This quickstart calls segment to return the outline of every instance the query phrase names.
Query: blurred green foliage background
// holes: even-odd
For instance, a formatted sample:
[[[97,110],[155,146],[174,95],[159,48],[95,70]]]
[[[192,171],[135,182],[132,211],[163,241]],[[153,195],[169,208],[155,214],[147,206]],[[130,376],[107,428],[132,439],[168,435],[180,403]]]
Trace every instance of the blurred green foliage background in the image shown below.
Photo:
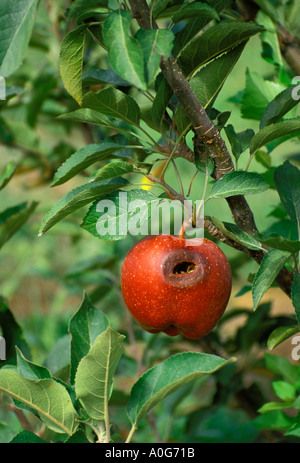
[[[100,129],[67,122],[57,116],[76,108],[76,104],[65,91],[59,73],[59,49],[61,41],[70,26],[64,19],[65,0],[40,2],[27,57],[21,67],[9,78],[8,83],[23,88],[21,92],[0,114],[0,138],[1,146],[0,169],[13,159],[18,163],[17,173],[1,194],[1,210],[25,200],[39,201],[38,207],[25,226],[0,250],[0,288],[17,320],[22,325],[25,337],[32,349],[33,361],[42,362],[60,338],[67,334],[68,320],[80,305],[84,290],[109,318],[113,328],[126,331],[127,324],[117,286],[122,259],[135,241],[130,235],[122,241],[108,242],[95,238],[79,227],[85,213],[82,208],[55,226],[42,237],[38,237],[38,231],[42,218],[67,191],[80,184],[81,178],[70,180],[67,184],[53,188],[49,187],[51,176],[62,161],[71,154],[87,144],[97,140]],[[217,386],[212,378],[201,387],[201,382],[192,385],[195,395],[188,394],[189,388],[182,392],[187,397],[180,406],[184,412],[175,424],[173,437],[181,435],[186,424],[183,416],[191,412],[190,428],[201,426],[200,436],[205,428],[212,440],[230,441],[234,427],[241,440],[256,438],[256,431],[246,419],[242,410],[232,417],[225,405],[204,415],[195,408],[195,397],[205,408]],[[250,40],[237,64],[227,80],[214,106],[220,111],[231,111],[230,122],[238,132],[248,128],[258,129],[259,121],[244,119],[241,115],[240,105],[233,100],[245,87],[247,69],[273,81],[277,79],[277,69],[261,57],[262,49],[260,37],[256,36]],[[248,275],[257,272],[258,264],[231,248],[219,243],[230,261],[233,274],[233,290],[227,313],[238,308],[251,309],[251,292],[236,298],[238,291],[248,284]],[[267,192],[247,198],[254,213],[258,228],[263,231],[272,226],[276,218],[270,214],[278,202],[278,193],[270,188]],[[273,313],[287,315],[294,312],[290,300],[278,288],[272,288],[262,302],[271,301]],[[299,145],[292,140],[277,147],[271,154],[271,164],[276,167],[292,156],[299,156]],[[152,341],[155,354],[176,351],[185,346],[185,341],[168,339],[164,335]],[[205,213],[231,222],[231,214],[225,200],[217,199],[209,202]],[[99,47],[87,47],[88,51],[85,61],[88,68],[107,67],[106,58]],[[126,389],[137,366],[126,356],[118,369],[123,374],[119,389]],[[167,410],[171,410],[176,397],[172,396],[159,406],[158,414],[162,417],[158,424],[158,431],[162,434],[168,425]],[[180,158],[178,164],[186,192],[196,167]],[[246,317],[242,316],[221,326],[221,333],[228,338],[245,323]],[[205,177],[199,174],[193,184],[190,198],[195,200],[202,196]],[[290,345],[288,340],[275,351],[290,359]],[[150,343],[150,335],[137,330],[137,343]],[[176,177],[170,167],[166,177],[170,184],[177,188]],[[255,160],[251,166],[256,172],[266,172],[262,165]],[[140,430],[139,441],[146,441],[149,430],[145,427]],[[15,140],[11,143],[6,132],[7,124],[15,133]],[[132,93],[140,104],[147,104],[142,94]],[[243,168],[247,160],[248,151],[241,156],[239,167]],[[115,397],[115,404],[123,404],[124,398],[121,393]],[[222,432],[220,436],[212,434],[221,421]],[[231,423],[231,435],[226,435],[227,421]],[[116,411],[119,420],[125,419],[117,406]],[[93,174],[93,168],[86,172]],[[9,420],[17,420],[13,415]]]

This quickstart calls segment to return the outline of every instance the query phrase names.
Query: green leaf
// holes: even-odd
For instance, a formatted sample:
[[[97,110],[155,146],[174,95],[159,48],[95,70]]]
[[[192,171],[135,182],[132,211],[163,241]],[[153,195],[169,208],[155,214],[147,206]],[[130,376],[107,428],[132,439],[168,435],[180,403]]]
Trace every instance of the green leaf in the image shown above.
[[[153,103],[151,112],[153,121],[157,128],[157,130],[161,131],[161,127],[163,123],[163,119],[166,110],[171,99],[173,95],[173,91],[166,79],[163,79],[159,86]]]
[[[231,146],[232,153],[237,161],[242,153],[242,149],[240,141],[238,137],[232,124],[227,125],[229,126],[224,127],[225,132],[227,136],[229,142]]]
[[[292,302],[295,309],[297,321],[299,326],[300,326],[300,273],[295,273],[292,285],[292,292],[291,294],[292,298]]]
[[[152,129],[161,134],[162,132],[165,133],[170,127],[166,120],[161,119],[158,115],[158,122],[154,120],[153,115],[154,101],[153,104],[149,107],[145,107],[141,109],[141,119]],[[162,108],[161,116],[163,117],[165,108]],[[168,102],[165,103],[168,104]]]
[[[85,123],[92,124],[115,130],[120,133],[124,133],[127,139],[133,140],[133,137],[136,138],[136,143],[141,144],[142,132],[138,132],[139,127],[125,123],[121,120],[114,119],[104,115],[96,110],[86,108],[81,109],[68,113],[58,116],[63,119],[68,120]],[[128,149],[117,152],[119,153],[112,155],[115,157],[128,157]],[[135,143],[135,148],[141,149]]]
[[[130,11],[119,9],[108,16],[103,25],[102,34],[105,45],[107,49],[109,62],[112,68],[120,77],[141,89],[145,90],[147,87],[145,80],[143,51],[139,42],[129,34],[132,18]]]
[[[235,172],[230,172],[224,175],[221,179],[214,183],[209,198],[221,198],[239,195],[255,194],[260,193],[268,189],[268,184],[261,175],[255,173],[242,171],[233,171]]]
[[[261,263],[258,271],[255,276],[252,285],[253,307],[255,311],[261,299],[270,287],[280,271],[290,257],[290,253],[277,250],[278,249],[273,249],[266,254],[263,259]]]
[[[251,141],[250,146],[250,154],[253,154],[259,149],[263,146],[275,140],[294,133],[296,137],[300,135],[300,119],[290,119],[275,124],[271,124],[266,126],[261,130],[255,134]]]
[[[31,84],[31,90],[28,103],[26,105],[27,121],[30,127],[35,127],[37,123],[40,113],[43,112],[43,106],[44,102],[48,100],[50,91],[57,87],[57,78],[52,69],[50,71],[49,69],[45,70],[44,69],[36,75],[33,80]],[[65,107],[63,105],[61,110],[63,111]],[[52,100],[49,100],[55,104],[57,103]],[[57,102],[58,105],[61,104]]]
[[[231,111],[218,112],[217,110],[217,114],[215,117],[211,117],[211,120],[216,122],[214,123],[220,132],[225,126],[229,119],[231,115]]]
[[[279,166],[275,171],[274,175],[274,179],[275,185],[280,197],[281,201],[291,220],[298,224],[298,229],[300,226],[300,171],[297,167],[293,165],[287,160],[283,165]]]
[[[43,235],[47,231],[64,218],[73,212],[102,196],[127,185],[128,183],[124,178],[118,178],[114,180],[93,182],[83,185],[72,190],[65,195],[48,213],[44,218],[40,227],[39,236]]]
[[[202,172],[203,173],[208,176],[211,176],[214,171],[215,165],[214,166],[214,161],[211,157],[209,153],[209,151],[206,147],[200,152],[197,150],[195,150],[194,155],[194,161],[198,171]]]
[[[291,401],[288,401],[284,402],[269,402],[265,404],[260,408],[259,408],[258,412],[263,414],[264,413],[280,410],[288,408],[292,408],[293,404],[293,402]]]
[[[75,16],[76,16],[81,13],[86,11],[87,9],[94,8],[102,6],[103,7],[107,7],[108,5],[108,1],[110,0],[76,0],[68,7],[67,12],[67,19],[69,20]]]
[[[137,382],[133,386],[127,408],[127,413],[132,423],[136,428],[138,423],[149,411],[153,407],[167,396],[179,388],[203,375],[213,373],[230,362],[214,355],[199,353],[193,353],[187,352],[174,355],[155,366],[142,375]]]
[[[48,369],[42,366],[36,364],[26,359],[20,349],[16,346],[17,358],[17,370],[20,375],[24,378],[37,381],[41,379],[50,379],[52,378],[51,374]]]
[[[238,60],[245,46],[245,42],[216,59],[198,71],[190,80],[190,86],[195,93],[202,106],[206,108],[214,102],[228,76]],[[190,124],[190,122],[181,105],[180,105],[176,112],[176,122],[179,132],[182,133],[186,130]]]
[[[236,160],[238,160],[240,156],[245,150],[249,148],[250,143],[255,133],[252,129],[248,129],[244,131],[237,133],[236,133],[234,128],[233,125],[229,124],[228,126],[224,127],[224,128],[232,149],[232,153],[234,156]]]
[[[273,0],[254,0],[256,4],[260,6],[262,10],[268,14],[274,22],[279,22],[284,23],[284,13],[286,5],[286,3],[281,1],[281,0],[274,2]]]
[[[79,277],[87,272],[95,272],[100,269],[110,268],[113,263],[117,260],[117,256],[108,254],[99,254],[92,258],[90,257],[79,262],[75,263],[75,265],[70,267],[66,274],[66,279],[75,279]]]
[[[203,444],[207,443],[208,445],[217,444],[244,444],[258,442],[258,433],[251,420],[249,420],[249,415],[241,408],[234,408],[227,404],[223,403],[219,405],[212,404],[210,407],[200,407],[193,412],[188,422],[188,428],[189,441]],[[229,383],[230,379],[228,377],[227,382]],[[221,377],[224,372],[220,372]]]
[[[235,297],[240,297],[247,293],[251,290],[251,286],[249,285],[244,285],[235,295]]]
[[[23,377],[16,371],[8,369],[0,369],[0,391],[5,394],[22,403],[34,410],[48,427],[56,432],[72,435],[78,425],[75,421],[77,415],[67,391],[63,386],[53,379],[43,379],[36,381],[27,379]]]
[[[86,26],[84,25],[68,33],[63,40],[61,44],[59,63],[60,67],[60,73],[65,87],[68,92],[77,102],[81,107],[82,103],[82,80],[83,58],[84,50],[85,34],[83,33]]]
[[[2,190],[9,182],[14,174],[16,169],[16,165],[14,161],[11,161],[6,167],[2,175],[0,175],[0,190]]]
[[[115,178],[121,176],[125,174],[132,173],[135,169],[134,165],[133,165],[128,162],[120,160],[115,160],[110,162],[96,171],[90,178],[90,180],[103,180],[111,178]]]
[[[296,394],[295,387],[291,384],[285,381],[276,381],[272,383],[272,385],[274,391],[278,398],[284,401],[293,400],[296,398]]]
[[[47,151],[43,147],[40,139],[37,134],[35,130],[34,130],[27,124],[22,121],[12,119],[5,117],[4,125],[8,130],[10,135],[15,143],[21,147],[34,153],[45,155]]]
[[[139,29],[136,35],[137,39],[141,45],[143,51],[144,57],[145,69],[146,77],[146,81],[148,85],[151,83],[157,74],[160,68],[160,64],[161,58],[168,59],[171,54],[173,46],[174,36],[173,32],[168,29],[153,29],[147,30],[143,29]]]
[[[65,439],[64,443],[69,444],[89,444],[91,443],[88,439],[84,430],[80,429],[78,429],[73,435],[66,440]]]
[[[276,233],[265,233],[263,234],[255,234],[254,237],[260,242],[274,249],[278,249],[279,250],[288,252],[293,253],[300,251],[300,241],[293,241],[284,237],[281,236]]]
[[[293,37],[295,36],[299,36],[300,29],[299,25],[300,17],[300,6],[297,0],[293,0],[283,5],[283,10],[285,17],[286,25],[288,25],[290,33],[291,33]]]
[[[297,85],[288,88],[284,90],[280,93],[269,103],[264,112],[261,119],[260,125],[260,129],[262,129],[266,126],[273,124],[279,121],[297,105],[299,101],[293,98],[293,92]]]
[[[229,51],[256,34],[261,32],[264,29],[256,24],[239,21],[233,21],[231,22],[224,22],[213,26],[190,42],[181,53],[178,59],[178,62],[184,74],[189,77],[201,66],[225,52]],[[197,4],[192,4],[191,7]]]
[[[278,67],[283,67],[283,59],[281,55],[279,40],[277,33],[275,24],[270,17],[261,10],[259,10],[256,18],[256,22],[261,25],[265,27],[266,30],[262,33],[260,37],[262,42],[262,57],[268,62]]]
[[[285,434],[285,436],[293,436],[300,437],[300,427],[296,422],[294,425],[290,427],[290,428]]]
[[[262,246],[253,236],[249,235],[239,228],[236,224],[225,222],[223,222],[216,218],[210,216],[206,216],[225,236],[241,245],[253,250],[260,251],[265,250]]]
[[[27,53],[28,46],[33,27],[34,26],[35,16],[38,0],[2,0],[0,6],[0,76],[6,77],[13,73],[22,63]]]
[[[291,418],[287,416],[284,412],[280,410],[276,410],[259,416],[255,418],[253,422],[256,428],[261,429],[268,429],[282,431],[282,429],[289,429],[293,422]]]
[[[299,369],[297,365],[292,364],[288,359],[282,356],[270,354],[266,352],[265,357],[266,368],[275,374],[280,376],[284,379],[293,384],[298,381],[299,377],[299,372],[298,374]]]
[[[80,109],[70,112],[71,113],[66,113],[58,117],[67,120],[71,120],[73,121],[87,123],[116,129],[121,130],[118,126],[118,122],[115,123],[106,116],[95,110],[93,110],[86,108],[82,108],[84,109]]]
[[[9,208],[4,211],[0,213],[0,249],[27,221],[36,208],[38,203],[36,201],[31,203],[23,203],[13,207]]]
[[[197,17],[189,20],[185,27],[177,34],[175,39],[174,46],[173,54],[176,58],[182,51],[199,33],[211,20],[211,18],[203,17]],[[215,9],[219,13],[231,6],[232,0],[210,0],[209,5]]]
[[[163,10],[167,7],[170,2],[171,4],[171,0],[154,0],[153,9],[153,17],[156,18],[158,17]]]
[[[234,234],[234,239],[241,245],[253,250],[264,250],[264,248],[260,245],[259,241],[255,239],[256,238],[251,235],[249,235],[238,227],[236,224],[232,223],[224,222],[224,226],[229,233],[230,233],[232,237]]]
[[[96,42],[98,38],[98,42],[102,47],[101,32],[101,23],[106,19],[107,15],[107,9],[100,7],[95,7],[93,8],[86,9],[77,15],[76,20],[77,24],[91,23],[88,27],[92,37]]]
[[[299,333],[299,329],[298,327],[290,326],[282,326],[277,328],[269,335],[267,343],[268,349],[271,350],[273,349],[286,340],[292,336],[294,336],[298,331]]]
[[[9,308],[5,299],[0,295],[0,329],[1,335],[5,339],[6,345],[6,362],[1,360],[0,361],[0,368],[6,363],[11,365],[16,363],[16,345],[24,352],[26,352],[26,355],[30,355],[30,351],[28,346],[24,338],[23,330],[16,321],[14,316],[12,312]]]
[[[197,2],[186,6],[182,8],[176,13],[173,15],[172,19],[175,24],[180,21],[185,19],[199,17],[204,17],[219,20],[220,18],[218,12],[212,7],[205,3]]]
[[[59,378],[69,376],[70,358],[70,344],[71,342],[69,334],[59,338],[50,350],[44,360],[43,365],[50,371],[52,375]]]
[[[126,87],[132,85],[126,81],[122,79],[111,69],[93,69],[88,71],[83,74],[83,86],[97,85],[105,83],[109,83],[118,86]]]
[[[70,320],[69,325],[69,332],[71,336],[71,364],[70,379],[72,384],[74,382],[77,369],[80,362],[88,353],[98,335],[104,331],[105,331],[108,326],[108,321],[103,312],[93,306],[89,298],[85,293],[83,301],[80,307]]]
[[[281,92],[286,88],[283,85],[275,82],[264,79],[262,75],[254,71],[250,71],[247,67],[246,74],[246,83],[241,102],[241,109],[242,117],[249,119],[260,120],[268,104]]]
[[[264,177],[268,184],[270,188],[275,190],[276,189],[274,181],[274,173],[276,168],[269,165],[268,170],[267,169],[264,173],[260,174]],[[264,151],[261,157],[262,150],[261,152],[259,149],[259,151],[255,153],[255,158],[261,163],[267,163],[266,157],[268,156]],[[280,204],[279,203],[278,209],[274,208],[270,215],[278,218]],[[286,236],[286,233],[279,233],[285,236]],[[284,210],[284,215],[286,218],[286,214]],[[290,238],[290,235],[286,237]],[[257,156],[258,152],[260,154]],[[266,165],[263,166],[266,168]],[[280,219],[283,217],[279,217]],[[264,159],[264,161],[261,160]],[[277,232],[277,230],[274,231]]]
[[[107,415],[107,406],[113,378],[116,368],[123,353],[122,341],[125,337],[108,327],[105,331],[98,336],[88,354],[79,363],[75,379],[75,386],[76,396],[86,411],[90,418],[100,421],[105,419]]]
[[[116,151],[126,148],[126,145],[120,145],[115,143],[107,142],[101,142],[103,143],[98,143],[87,145],[82,148],[75,153],[70,157],[60,166],[55,175],[51,186],[56,186],[64,183],[94,163],[100,161],[104,159]]]
[[[99,208],[97,201],[93,204],[85,217],[81,226],[95,237],[106,240],[115,240],[124,239],[127,235],[131,224],[141,227],[142,225],[147,223],[151,216],[151,208],[158,204],[160,200],[153,194],[147,191],[140,189],[133,189],[122,193],[123,197],[117,192],[105,196],[105,200],[103,207]]]
[[[140,108],[132,97],[112,87],[109,87],[102,90],[97,93],[89,92],[84,96],[83,103],[83,107],[89,108],[107,116],[108,116],[123,120],[128,123],[137,126],[140,120]]]
[[[46,443],[48,442],[42,439],[32,432],[30,431],[24,430],[17,434],[9,443],[22,444],[38,443],[38,444],[42,443]]]
[[[247,129],[243,131],[237,133],[237,136],[240,142],[241,146],[242,153],[248,149],[250,145],[250,143],[255,133],[252,129]]]
[[[255,157],[256,161],[261,164],[264,168],[268,169],[268,171],[266,173],[262,174],[266,180],[270,175],[272,166],[272,162],[271,158],[269,154],[263,150],[258,150],[257,152],[256,150]],[[273,179],[273,175],[272,175],[270,181],[271,179],[271,183],[269,180],[268,182],[270,186],[273,185],[274,181]]]
[[[16,96],[21,94],[25,91],[24,88],[15,86],[12,86],[6,85],[5,92],[5,100],[1,100],[0,103],[0,107],[6,105],[8,101]]]

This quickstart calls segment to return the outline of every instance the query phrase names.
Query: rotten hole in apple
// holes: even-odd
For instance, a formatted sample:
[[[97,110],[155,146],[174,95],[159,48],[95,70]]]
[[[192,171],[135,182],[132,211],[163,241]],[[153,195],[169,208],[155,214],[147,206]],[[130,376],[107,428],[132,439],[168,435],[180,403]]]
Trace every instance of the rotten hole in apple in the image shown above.
[[[174,276],[175,275],[188,274],[194,272],[196,269],[196,265],[194,262],[188,261],[184,261],[177,263],[174,267],[172,272]]]

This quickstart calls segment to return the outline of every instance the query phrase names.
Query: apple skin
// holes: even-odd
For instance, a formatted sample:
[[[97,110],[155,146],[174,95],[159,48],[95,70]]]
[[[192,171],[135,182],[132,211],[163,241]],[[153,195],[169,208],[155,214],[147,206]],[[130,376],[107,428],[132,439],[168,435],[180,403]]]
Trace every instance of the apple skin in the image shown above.
[[[231,292],[232,281],[230,265],[225,255],[217,245],[208,239],[187,239],[176,236],[164,235],[150,236],[140,240],[133,246],[124,259],[121,272],[121,287],[125,304],[133,317],[143,329],[151,333],[163,332],[172,337],[180,334],[190,339],[198,339],[207,335],[216,325],[226,308]],[[191,271],[187,272],[187,266]]]

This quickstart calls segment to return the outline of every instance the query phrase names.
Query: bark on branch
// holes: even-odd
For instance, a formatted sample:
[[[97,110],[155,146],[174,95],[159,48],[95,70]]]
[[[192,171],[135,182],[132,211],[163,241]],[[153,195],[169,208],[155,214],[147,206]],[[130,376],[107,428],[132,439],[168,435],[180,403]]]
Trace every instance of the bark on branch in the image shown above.
[[[195,134],[195,149],[197,149],[197,139],[208,146],[210,154],[215,163],[215,170],[213,176],[217,181],[225,174],[234,170],[234,166],[229,152],[217,128],[212,122],[193,91],[173,56],[172,55],[166,60],[162,59],[160,67],[165,77],[190,120]],[[252,212],[245,198],[241,196],[227,198],[227,201],[237,225],[248,234],[253,234],[258,232]],[[157,23],[152,18],[146,0],[130,0],[130,4],[133,16],[141,27],[145,29],[158,29]]]
[[[225,244],[239,251],[243,252],[260,264],[265,254],[264,252],[256,251],[250,249],[230,239],[220,230],[205,216],[204,223],[204,227],[208,232],[209,234]],[[293,281],[293,274],[285,268],[283,268],[278,276],[275,281],[280,288],[290,297],[291,286]]]

